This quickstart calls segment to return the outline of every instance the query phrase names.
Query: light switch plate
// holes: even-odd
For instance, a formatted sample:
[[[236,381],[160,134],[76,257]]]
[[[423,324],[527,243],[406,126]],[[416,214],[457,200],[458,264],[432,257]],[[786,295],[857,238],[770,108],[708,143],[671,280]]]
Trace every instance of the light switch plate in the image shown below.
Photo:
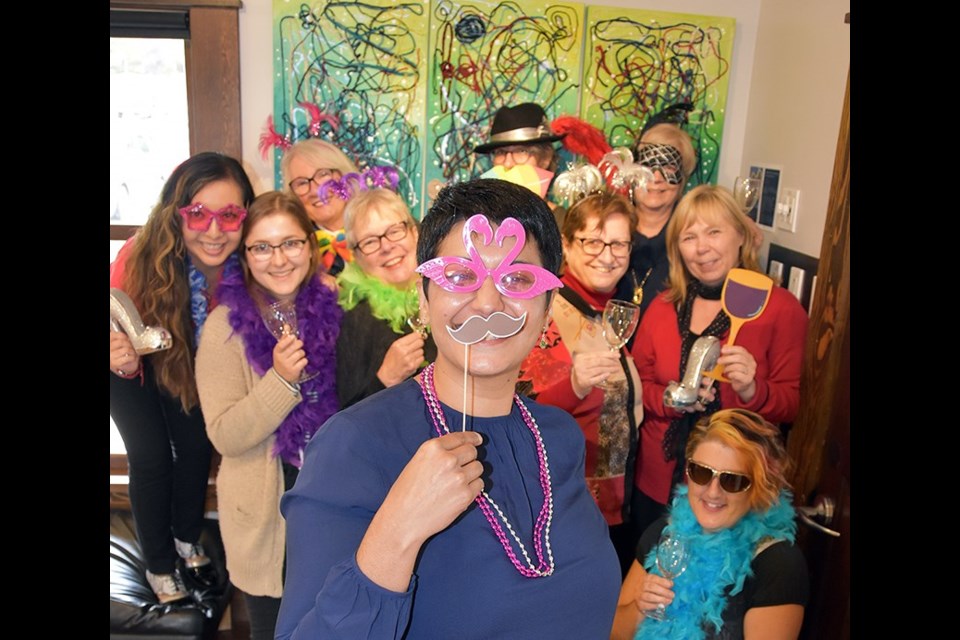
[[[790,268],[788,289],[798,300],[802,300],[802,297],[806,271],[795,266]]]
[[[768,268],[768,275],[775,280],[778,284],[783,282],[783,263],[777,260],[770,260]]]
[[[777,209],[776,222],[776,228],[795,233],[797,225],[797,216],[799,200],[799,189],[784,187],[781,191]]]

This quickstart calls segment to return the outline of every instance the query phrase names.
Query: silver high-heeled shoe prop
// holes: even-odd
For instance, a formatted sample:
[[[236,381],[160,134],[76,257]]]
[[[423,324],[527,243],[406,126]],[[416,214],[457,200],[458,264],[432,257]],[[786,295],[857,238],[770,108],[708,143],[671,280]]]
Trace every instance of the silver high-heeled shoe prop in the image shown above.
[[[114,331],[123,331],[130,339],[137,354],[141,356],[170,348],[172,344],[172,335],[163,327],[145,326],[138,311],[130,297],[120,289],[110,288],[110,328]]]
[[[720,340],[714,336],[702,336],[695,341],[690,350],[687,366],[682,381],[678,383],[672,380],[665,389],[663,397],[664,405],[673,408],[677,408],[691,406],[699,400],[699,392],[703,376],[715,367],[720,354]]]

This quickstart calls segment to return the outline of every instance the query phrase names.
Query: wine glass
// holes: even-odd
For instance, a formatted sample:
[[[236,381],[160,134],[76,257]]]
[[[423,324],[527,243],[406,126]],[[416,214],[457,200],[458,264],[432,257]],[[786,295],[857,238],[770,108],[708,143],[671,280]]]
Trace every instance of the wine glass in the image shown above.
[[[673,579],[681,575],[685,570],[688,557],[688,550],[683,539],[664,529],[661,535],[657,548],[656,559],[657,566],[664,578]],[[654,609],[647,612],[646,617],[661,621],[666,620],[665,605],[661,603]]]
[[[745,213],[749,213],[756,205],[759,199],[760,191],[760,179],[752,177],[737,177],[734,186],[733,194],[735,199]]]
[[[407,323],[410,328],[421,336],[424,340],[428,337],[430,330],[429,324],[423,322],[418,312],[407,319]]]
[[[278,340],[287,335],[294,335],[299,337],[299,333],[296,310],[294,302],[289,300],[275,302],[262,309],[262,316],[266,326],[272,335]]]
[[[633,334],[638,324],[640,316],[640,310],[638,306],[630,302],[615,299],[611,299],[606,304],[602,317],[602,334],[613,352],[619,351],[627,342]],[[607,378],[605,382],[597,386],[608,389],[607,383],[625,380],[625,375],[622,371]]]
[[[292,335],[299,337],[299,329],[296,308],[293,300],[281,300],[273,303],[262,309],[261,315],[266,326],[272,335],[278,340],[287,335]],[[301,383],[315,377],[317,373],[308,373],[305,366],[296,382]],[[317,399],[310,397],[308,401],[313,402]]]
[[[425,340],[428,338],[430,331],[430,325],[422,320],[418,312],[417,313],[407,318],[407,325],[423,339]],[[425,360],[420,365],[421,369],[429,365],[429,361]]]

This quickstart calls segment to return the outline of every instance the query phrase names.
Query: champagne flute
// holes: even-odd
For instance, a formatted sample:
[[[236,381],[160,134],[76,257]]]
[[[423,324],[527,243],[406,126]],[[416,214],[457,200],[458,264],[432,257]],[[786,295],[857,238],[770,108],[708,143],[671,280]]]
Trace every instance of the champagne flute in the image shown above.
[[[285,300],[272,303],[268,306],[263,308],[261,314],[265,324],[272,335],[278,340],[287,335],[294,335],[299,337],[299,333],[297,317],[295,305],[293,301]]]
[[[428,338],[430,331],[430,325],[422,320],[418,312],[407,318],[407,325],[423,339],[425,340]],[[421,363],[420,368],[428,366],[429,362],[425,360]]]
[[[627,342],[633,334],[638,324],[640,316],[640,311],[638,306],[630,302],[615,299],[611,299],[606,304],[602,317],[602,333],[612,352],[618,352]],[[596,386],[606,389],[609,383],[627,379],[622,371],[617,374],[608,377],[606,381]]]
[[[430,326],[421,320],[419,313],[410,316],[407,320],[407,323],[410,328],[421,336],[425,340],[428,336],[430,332]]]
[[[657,547],[656,558],[657,567],[663,576],[671,580],[681,575],[685,570],[688,557],[688,550],[683,539],[665,529],[662,533]],[[661,621],[666,620],[665,605],[661,603],[654,609],[647,612],[646,617]]]
[[[760,179],[752,177],[737,177],[734,186],[733,194],[735,199],[744,212],[748,214],[756,205],[759,199],[760,193]]]
[[[270,332],[278,341],[286,335],[292,335],[299,337],[299,329],[296,308],[293,300],[282,300],[273,303],[262,309],[261,315],[266,326]],[[315,377],[317,373],[308,373],[305,366],[296,382],[301,383]],[[308,402],[316,402],[316,397],[309,397]]]

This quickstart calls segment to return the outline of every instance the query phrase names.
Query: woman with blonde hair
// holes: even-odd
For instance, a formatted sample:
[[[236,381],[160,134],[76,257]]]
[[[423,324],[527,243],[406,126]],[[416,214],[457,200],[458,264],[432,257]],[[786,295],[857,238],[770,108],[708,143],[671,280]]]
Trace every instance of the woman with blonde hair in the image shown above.
[[[653,179],[642,188],[636,188],[631,195],[636,208],[638,220],[632,240],[633,244],[628,271],[618,285],[617,298],[631,300],[639,305],[643,314],[652,301],[667,285],[669,263],[666,252],[665,231],[668,222],[697,164],[697,157],[690,136],[679,126],[686,118],[685,105],[675,105],[651,117],[644,129],[634,152],[636,162],[653,171]]]
[[[686,484],[677,487],[668,514],[651,525],[642,536],[634,562],[622,586],[611,639],[679,638],[694,640],[704,638],[737,640],[754,637],[790,639],[798,638],[810,587],[804,555],[795,545],[795,514],[786,474],[790,464],[779,429],[754,412],[741,409],[724,409],[700,419],[686,445]],[[670,580],[657,567],[657,549],[665,534],[682,543],[686,552],[684,571]]]
[[[128,336],[119,330],[110,332],[110,412],[124,442],[128,458],[131,507],[147,566],[147,579],[161,604],[187,598],[183,574],[208,587],[216,582],[210,561],[198,541],[201,533],[212,449],[205,433],[195,381],[194,356],[205,322],[217,303],[216,286],[226,272],[239,272],[238,250],[246,209],[254,197],[252,185],[238,160],[207,151],[193,156],[175,168],[163,187],[160,198],[143,227],[123,246],[111,267],[110,285],[124,291],[133,300],[145,325],[164,327],[172,336],[172,347],[140,358]]]
[[[683,445],[699,414],[711,414],[722,408],[742,408],[754,411],[773,423],[790,423],[799,409],[799,388],[807,326],[807,314],[792,293],[775,286],[763,314],[743,326],[734,345],[723,344],[718,361],[728,381],[715,384],[706,376],[696,404],[678,409],[664,405],[664,392],[669,382],[683,379],[692,346],[700,336],[714,336],[724,342],[729,335],[730,319],[722,308],[721,291],[730,269],[737,268],[759,271],[756,245],[751,240],[751,224],[727,188],[701,184],[681,199],[664,233],[670,268],[669,288],[652,301],[640,324],[632,350],[643,385],[644,420],[640,436],[640,458],[635,479],[634,510],[639,525],[649,524],[664,511],[673,485],[682,479],[684,456]]]
[[[397,385],[418,372],[426,362],[436,358],[436,345],[425,329],[412,330],[419,315],[419,300],[416,285],[418,279],[416,252],[418,229],[405,202],[393,191],[382,188],[361,191],[352,197],[345,210],[345,229],[347,242],[354,255],[354,262],[347,264],[338,277],[340,292],[339,302],[345,312],[337,348],[337,392],[343,409],[380,390]]]
[[[309,138],[296,143],[283,154],[281,161],[281,172],[286,191],[299,199],[315,227],[323,265],[331,275],[337,275],[346,263],[352,261],[352,255],[346,243],[344,228],[344,211],[349,194],[340,189],[332,188],[347,175],[360,173],[357,167],[341,150],[331,143],[315,138]],[[334,183],[325,187],[326,183]]]

